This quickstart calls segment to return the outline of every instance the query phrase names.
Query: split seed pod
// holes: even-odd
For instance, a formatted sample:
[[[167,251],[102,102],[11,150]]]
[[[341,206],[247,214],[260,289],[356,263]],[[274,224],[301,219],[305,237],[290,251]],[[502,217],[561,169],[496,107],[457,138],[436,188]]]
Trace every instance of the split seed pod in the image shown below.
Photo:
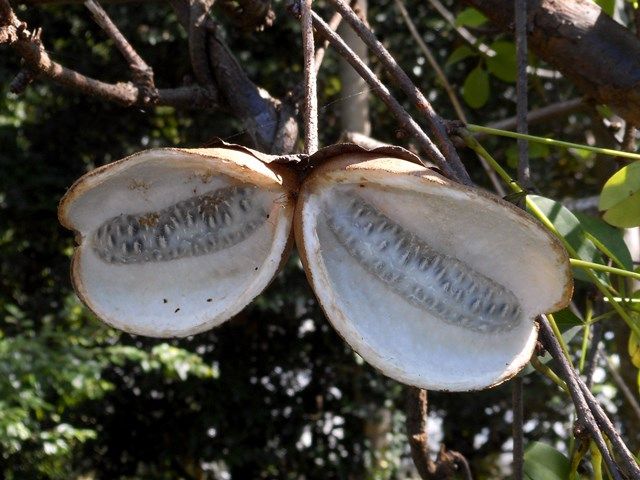
[[[523,211],[484,191],[458,185],[419,165],[381,153],[361,152],[342,153],[317,168],[304,182],[299,195],[294,223],[296,242],[309,279],[325,313],[342,337],[370,364],[403,383],[434,390],[464,391],[486,388],[511,378],[529,361],[538,336],[534,318],[541,313],[554,311],[568,305],[573,288],[567,253],[556,238]]]
[[[63,225],[77,232],[77,246],[72,263],[72,280],[79,297],[101,319],[118,328],[132,333],[156,337],[185,336],[203,331],[222,323],[241,310],[267,286],[289,253],[296,182],[291,174],[276,166],[269,167],[250,150],[241,148],[213,148],[196,150],[162,149],[144,151],[86,174],[71,187],[60,203],[59,218]]]

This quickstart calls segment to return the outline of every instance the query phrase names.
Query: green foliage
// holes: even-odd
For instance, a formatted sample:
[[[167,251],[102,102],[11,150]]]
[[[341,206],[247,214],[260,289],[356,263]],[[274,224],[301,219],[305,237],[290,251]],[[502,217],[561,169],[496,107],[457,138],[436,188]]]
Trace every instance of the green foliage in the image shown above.
[[[631,271],[633,271],[633,261],[628,248],[624,240],[622,231],[612,227],[598,218],[591,215],[576,213],[575,215],[587,236],[597,247],[602,252],[610,258],[621,268]]]
[[[599,251],[583,229],[577,217],[569,210],[560,203],[551,199],[535,195],[530,195],[529,197],[551,222],[557,231],[576,252],[579,258],[586,261],[602,264],[604,261]],[[589,281],[589,277],[582,271],[578,269],[574,269],[574,273],[575,277],[585,281]],[[606,282],[606,276],[600,272],[599,277]]]
[[[495,53],[495,55],[486,59],[486,62],[489,72],[501,80],[511,83],[515,83],[517,75],[516,50],[515,44],[511,41],[500,40],[493,42],[490,46]]]
[[[617,172],[607,181],[602,190],[599,209],[605,211],[603,219],[612,225],[620,227],[632,227],[640,225],[640,161],[629,164]]]
[[[539,442],[534,442],[527,447],[525,454],[524,470],[525,476],[528,480],[566,480],[569,476],[570,468],[571,470],[569,459],[556,449],[547,444]]]
[[[476,9],[471,7],[468,7],[459,12],[455,20],[456,25],[459,26],[478,27],[486,23],[487,19],[481,12]]]
[[[490,92],[489,81],[489,77],[486,71],[481,67],[483,66],[479,65],[472,70],[466,78],[463,85],[462,94],[465,101],[470,107],[477,109],[485,105],[489,98]]]

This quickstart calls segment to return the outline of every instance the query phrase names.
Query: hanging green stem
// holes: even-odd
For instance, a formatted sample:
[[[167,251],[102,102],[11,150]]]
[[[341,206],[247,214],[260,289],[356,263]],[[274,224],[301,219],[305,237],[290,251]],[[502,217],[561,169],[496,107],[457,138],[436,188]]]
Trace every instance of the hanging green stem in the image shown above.
[[[602,271],[611,273],[640,280],[640,274],[630,271],[596,263],[581,260],[572,258],[570,262],[573,267],[577,267],[587,269]]]
[[[558,327],[554,317],[550,312],[547,316],[552,329],[558,340],[566,358],[570,365],[573,367],[572,361],[568,349],[561,332]]]
[[[533,368],[548,378],[559,387],[568,394],[568,389],[566,383],[557,376],[553,370],[546,365],[542,363],[539,359],[535,353],[531,358],[530,362]]]
[[[585,323],[583,331],[583,335],[581,349],[581,354],[579,364],[579,371],[583,373],[586,358],[587,354],[588,344],[593,313],[592,302],[589,300],[587,300],[586,312],[585,317]]]
[[[522,134],[510,131],[503,130],[472,124],[467,124],[468,131],[519,139],[525,139],[533,142],[565,148],[573,148],[610,156],[626,158],[634,160],[640,160],[640,154],[598,147],[593,147],[585,145],[579,144],[526,134]]]

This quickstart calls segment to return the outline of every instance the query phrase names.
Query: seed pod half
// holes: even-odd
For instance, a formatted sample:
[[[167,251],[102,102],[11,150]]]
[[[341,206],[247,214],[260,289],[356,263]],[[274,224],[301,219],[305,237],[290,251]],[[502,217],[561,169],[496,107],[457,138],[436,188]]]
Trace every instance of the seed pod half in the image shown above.
[[[268,285],[289,252],[296,183],[292,175],[280,167],[269,167],[246,149],[214,148],[193,150],[159,149],[144,151],[86,174],[75,183],[63,198],[59,207],[59,219],[64,226],[77,232],[77,246],[72,263],[72,280],[78,296],[101,319],[118,328],[132,333],[156,337],[185,336],[206,330],[224,322],[243,308]]]
[[[476,390],[499,384],[517,373],[530,359],[537,337],[534,316],[562,308],[570,301],[572,282],[567,253],[556,239],[526,213],[492,195],[451,182],[434,172],[411,162],[374,153],[345,153],[320,166],[306,179],[300,191],[294,224],[297,245],[311,284],[329,320],[355,351],[385,374],[404,383],[428,389],[455,391]]]

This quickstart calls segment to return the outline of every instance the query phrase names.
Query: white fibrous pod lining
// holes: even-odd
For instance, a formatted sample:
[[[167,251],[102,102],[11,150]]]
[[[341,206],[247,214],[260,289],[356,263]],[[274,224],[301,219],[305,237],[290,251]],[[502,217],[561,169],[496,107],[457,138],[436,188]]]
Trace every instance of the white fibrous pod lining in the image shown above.
[[[92,247],[96,254],[104,261],[111,264],[128,264],[166,261],[209,254],[240,243],[262,225],[266,218],[266,212],[261,202],[256,201],[258,187],[250,186],[233,186],[220,189],[190,198],[158,211],[139,214],[124,214],[111,218],[100,225],[93,236]]]
[[[454,257],[435,250],[415,234],[404,229],[356,194],[334,191],[324,203],[324,213],[327,225],[337,240],[364,269],[409,303],[430,313],[444,322],[481,333],[506,332],[517,326],[522,321],[522,311],[517,297],[508,289]]]

